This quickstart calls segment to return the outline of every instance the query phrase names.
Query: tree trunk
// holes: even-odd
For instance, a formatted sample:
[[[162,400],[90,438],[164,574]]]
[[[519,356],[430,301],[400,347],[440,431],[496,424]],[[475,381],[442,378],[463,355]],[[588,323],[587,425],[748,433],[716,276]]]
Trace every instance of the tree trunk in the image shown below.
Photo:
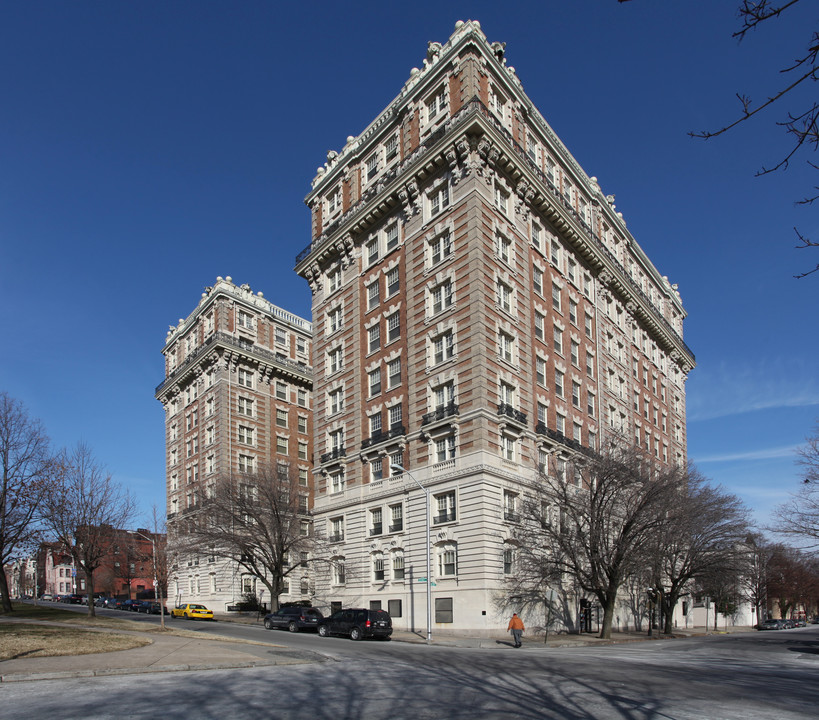
[[[673,613],[679,601],[679,590],[672,588],[663,598],[665,618],[663,634],[670,635],[673,633]]]
[[[86,589],[87,595],[86,595],[88,607],[88,617],[95,617],[96,615],[93,594],[94,596],[93,570],[86,570]]]
[[[603,639],[610,639],[612,630],[613,620],[617,594],[615,590],[610,589],[604,596],[598,596],[604,611],[599,638]]]
[[[10,593],[6,574],[0,568],[0,596],[2,599],[2,613],[9,613],[13,611],[10,597]]]

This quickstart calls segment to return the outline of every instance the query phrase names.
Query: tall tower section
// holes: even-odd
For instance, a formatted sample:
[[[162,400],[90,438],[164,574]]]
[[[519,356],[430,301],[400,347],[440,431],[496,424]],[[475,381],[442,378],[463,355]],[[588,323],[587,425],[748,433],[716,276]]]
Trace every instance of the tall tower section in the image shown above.
[[[207,287],[194,311],[169,329],[164,348],[165,378],[154,393],[165,409],[168,548],[171,559],[168,597],[186,602],[201,602],[218,611],[239,601],[244,594],[263,589],[258,581],[203,547],[196,553],[181,551],[187,520],[195,520],[218,478],[238,479],[265,466],[299,479],[299,508],[304,510],[305,534],[309,533],[309,510],[312,504],[312,410],[311,323],[269,302],[261,292],[253,293],[249,285],[236,286],[230,277],[218,277],[214,285]],[[280,602],[308,599],[310,589],[306,578],[293,580]]]
[[[586,175],[524,92],[515,70],[506,63],[504,43],[489,43],[476,21],[459,22],[446,44],[430,42],[422,68],[412,70],[398,97],[358,136],[351,136],[342,151],[329,153],[306,200],[312,214],[312,242],[296,259],[296,271],[309,282],[313,295],[316,478],[315,527],[328,544],[328,573],[317,581],[318,595],[333,607],[361,605],[388,609],[396,627],[424,628],[426,582],[432,581],[434,631],[490,632],[499,626],[495,602],[513,566],[521,481],[532,480],[539,470],[561,475],[574,455],[596,449],[610,430],[631,438],[664,462],[686,462],[685,379],[695,360],[682,338],[684,311],[678,290],[652,265],[595,179]],[[425,496],[416,481],[431,494],[432,578],[426,578]]]

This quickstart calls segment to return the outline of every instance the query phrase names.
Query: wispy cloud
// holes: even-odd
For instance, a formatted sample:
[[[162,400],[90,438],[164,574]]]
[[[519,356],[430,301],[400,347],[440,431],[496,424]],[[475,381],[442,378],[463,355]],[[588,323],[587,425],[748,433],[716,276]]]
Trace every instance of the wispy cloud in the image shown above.
[[[687,416],[689,421],[701,421],[769,409],[819,405],[819,377],[814,363],[808,363],[804,358],[762,358],[757,364],[722,363],[715,366],[699,366],[692,375],[687,390]]]
[[[790,445],[788,446],[745,452],[733,453],[694,458],[694,462],[698,464],[751,461],[794,457],[799,445]]]

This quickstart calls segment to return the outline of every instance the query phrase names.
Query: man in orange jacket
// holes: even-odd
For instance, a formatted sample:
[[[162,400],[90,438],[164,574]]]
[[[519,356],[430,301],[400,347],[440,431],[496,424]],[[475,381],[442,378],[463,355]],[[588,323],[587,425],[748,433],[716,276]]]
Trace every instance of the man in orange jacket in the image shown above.
[[[522,644],[521,640],[523,632],[525,628],[523,621],[515,612],[509,622],[507,630],[511,631],[514,641],[514,647],[519,648]]]

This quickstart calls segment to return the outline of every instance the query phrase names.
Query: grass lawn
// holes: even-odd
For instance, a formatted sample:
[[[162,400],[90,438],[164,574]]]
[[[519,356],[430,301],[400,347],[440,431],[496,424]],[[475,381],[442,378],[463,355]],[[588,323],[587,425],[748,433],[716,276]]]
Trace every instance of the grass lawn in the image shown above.
[[[106,632],[93,632],[82,628],[87,627],[115,630],[124,629],[145,632],[157,632],[159,628],[152,625],[128,620],[106,617],[88,618],[87,609],[82,612],[73,611],[47,605],[35,605],[28,603],[14,603],[12,613],[0,614],[0,661],[18,658],[86,654],[128,649],[143,646],[151,641],[145,637]],[[67,623],[75,627],[53,627],[34,623],[40,621]]]
[[[0,623],[0,661],[22,658],[88,654],[130,649],[148,644],[150,640],[143,637],[62,627],[54,627],[24,623]]]

